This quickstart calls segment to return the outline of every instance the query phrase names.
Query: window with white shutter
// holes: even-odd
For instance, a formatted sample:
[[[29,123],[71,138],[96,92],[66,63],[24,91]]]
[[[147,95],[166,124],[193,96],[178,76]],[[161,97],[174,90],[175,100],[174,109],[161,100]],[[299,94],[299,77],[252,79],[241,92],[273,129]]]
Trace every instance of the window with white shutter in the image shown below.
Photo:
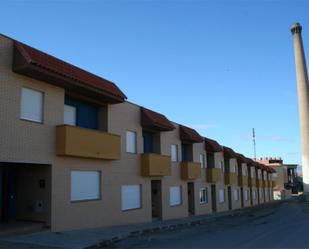
[[[219,201],[220,203],[224,203],[225,201],[225,190],[224,189],[220,189],[219,192]]]
[[[42,123],[43,121],[43,94],[42,92],[27,88],[22,88],[21,95],[21,109],[20,118],[26,120],[38,122]]]
[[[71,201],[72,201],[95,200],[100,199],[100,172],[98,171],[71,171]]]
[[[75,126],[76,124],[76,114],[77,112],[76,107],[68,105],[64,105],[64,124],[71,125]]]
[[[172,162],[177,162],[178,160],[178,146],[176,144],[172,144],[171,147],[171,158]]]
[[[238,201],[239,199],[239,190],[238,189],[234,189],[234,201]]]
[[[122,207],[122,211],[141,208],[141,185],[123,185],[121,189],[121,197]]]
[[[129,153],[136,153],[137,151],[136,147],[137,145],[136,136],[137,138],[136,132],[130,131],[126,131],[126,152]]]
[[[174,206],[179,205],[182,203],[181,192],[181,186],[173,186],[175,187],[170,187],[170,206]]]

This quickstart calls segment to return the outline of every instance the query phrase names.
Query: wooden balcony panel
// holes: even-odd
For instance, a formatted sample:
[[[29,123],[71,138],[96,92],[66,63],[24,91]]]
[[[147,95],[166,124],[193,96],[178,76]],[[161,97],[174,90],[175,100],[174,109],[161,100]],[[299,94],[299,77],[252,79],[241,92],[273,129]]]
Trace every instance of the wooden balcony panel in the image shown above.
[[[120,136],[96,130],[88,129],[74,126],[66,125],[61,125],[56,127],[56,154],[59,156],[68,156],[86,158],[102,159],[111,160],[120,160],[121,156],[121,138]]]
[[[225,185],[230,185],[237,184],[237,177],[236,173],[224,173],[224,181]]]
[[[163,176],[170,176],[171,174],[171,157],[169,156],[158,154],[154,154],[151,153],[147,154],[143,154],[142,157],[142,173],[141,171],[142,176],[148,177]]]
[[[246,176],[238,176],[238,186],[243,187],[244,186],[248,186],[248,177]]]
[[[221,179],[221,169],[217,168],[207,168],[206,171],[206,181],[209,183],[216,183],[220,181]]]
[[[190,162],[182,162],[181,165],[181,176],[183,180],[193,180],[197,179],[201,177],[201,165],[200,163]]]

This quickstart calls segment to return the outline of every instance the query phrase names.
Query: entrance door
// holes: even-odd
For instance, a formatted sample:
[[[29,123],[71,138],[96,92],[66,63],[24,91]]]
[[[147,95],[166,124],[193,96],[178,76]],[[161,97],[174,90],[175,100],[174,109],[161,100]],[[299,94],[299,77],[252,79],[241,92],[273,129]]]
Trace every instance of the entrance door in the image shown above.
[[[260,191],[257,187],[256,193],[257,191],[258,204],[260,204],[260,197],[261,199],[260,192]]]
[[[231,210],[232,208],[232,195],[231,188],[232,187],[228,186],[228,209]]]
[[[189,182],[187,185],[188,193],[188,211],[189,215],[194,215],[195,213],[195,205],[194,200],[195,202],[194,195],[194,184],[193,182]]]
[[[243,189],[241,186],[240,191],[241,205],[242,209],[244,206],[244,198]]]
[[[15,170],[13,169],[5,169],[3,172],[3,176],[2,181],[3,179],[2,192],[2,198],[3,216],[2,216],[4,221],[11,221],[15,220],[16,216],[16,177]]]
[[[250,203],[252,207],[253,205],[253,191],[251,187],[250,189]]]
[[[213,184],[211,186],[211,190],[212,206],[212,211],[213,213],[217,212],[217,208],[216,193],[216,186],[217,185]]]
[[[153,219],[161,219],[162,217],[162,195],[161,184],[161,180],[152,180],[151,183],[151,192],[152,210],[152,215]]]

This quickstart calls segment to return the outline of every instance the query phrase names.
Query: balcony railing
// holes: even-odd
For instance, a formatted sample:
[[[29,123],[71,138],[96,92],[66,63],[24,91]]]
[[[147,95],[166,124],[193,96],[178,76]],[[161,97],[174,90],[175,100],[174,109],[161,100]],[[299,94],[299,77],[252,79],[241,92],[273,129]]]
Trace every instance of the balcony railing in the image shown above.
[[[242,187],[243,186],[248,186],[248,177],[246,176],[238,176],[238,186]]]
[[[150,177],[155,176],[170,176],[171,174],[171,158],[172,157],[159,154],[148,153],[142,155],[142,176]]]
[[[121,156],[121,136],[95,130],[94,130],[67,125],[61,125],[56,127],[56,154],[59,156],[70,156],[75,157],[90,158],[112,160],[120,160]]]
[[[201,165],[200,163],[190,162],[182,162],[181,165],[181,176],[183,180],[193,180],[197,179],[201,177]]]
[[[216,183],[221,180],[221,169],[217,168],[207,168],[206,171],[206,181],[209,183]]]
[[[224,181],[225,185],[232,185],[237,183],[237,175],[234,173],[224,173]]]
[[[256,187],[256,179],[254,178],[249,177],[248,180],[248,185],[250,188],[255,187]]]

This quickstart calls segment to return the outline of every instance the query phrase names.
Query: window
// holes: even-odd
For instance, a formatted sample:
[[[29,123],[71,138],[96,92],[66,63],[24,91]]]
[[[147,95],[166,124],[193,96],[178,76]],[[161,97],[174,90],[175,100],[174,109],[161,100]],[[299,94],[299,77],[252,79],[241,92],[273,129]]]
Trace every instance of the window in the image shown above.
[[[246,166],[242,166],[242,172],[243,176],[247,176],[247,171]]]
[[[181,186],[173,186],[175,187],[170,187],[170,206],[174,206],[182,204],[181,203]]]
[[[252,193],[254,201],[256,198],[256,190],[253,190]]]
[[[178,146],[174,144],[172,144],[171,147],[171,158],[172,162],[177,162],[178,160]]]
[[[278,176],[278,174],[276,173],[272,173],[272,177],[275,178],[279,177]]]
[[[207,188],[204,188],[200,189],[200,204],[204,204],[208,202]]]
[[[219,192],[219,201],[220,203],[224,203],[225,201],[225,190],[224,189],[220,189]]]
[[[238,189],[234,189],[234,200],[237,201],[239,200],[239,190]]]
[[[201,168],[206,168],[206,158],[205,154],[200,154],[200,158]]]
[[[64,124],[71,125],[75,126],[76,124],[76,107],[68,105],[64,105]]]
[[[132,209],[136,209],[141,208],[141,186],[139,185],[124,185],[126,186],[122,186],[121,191],[122,210],[123,211]]]
[[[235,173],[235,165],[231,165],[230,167],[230,171],[231,173]]]
[[[100,198],[100,172],[98,171],[71,171],[71,201],[93,200],[101,199]]]
[[[254,173],[254,169],[251,168],[251,172],[250,170],[251,174],[251,178],[254,178],[255,174]]]
[[[222,161],[220,161],[220,167],[223,173],[224,173],[224,162]]]
[[[130,131],[126,131],[126,152],[129,153],[136,153],[137,149],[136,151],[136,132]]]
[[[43,122],[43,94],[42,92],[26,88],[22,88],[21,97],[21,114],[20,118],[26,120],[28,120],[38,122]]]
[[[246,190],[244,192],[244,197],[245,201],[248,201],[249,195],[248,191],[249,192],[250,191]]]

